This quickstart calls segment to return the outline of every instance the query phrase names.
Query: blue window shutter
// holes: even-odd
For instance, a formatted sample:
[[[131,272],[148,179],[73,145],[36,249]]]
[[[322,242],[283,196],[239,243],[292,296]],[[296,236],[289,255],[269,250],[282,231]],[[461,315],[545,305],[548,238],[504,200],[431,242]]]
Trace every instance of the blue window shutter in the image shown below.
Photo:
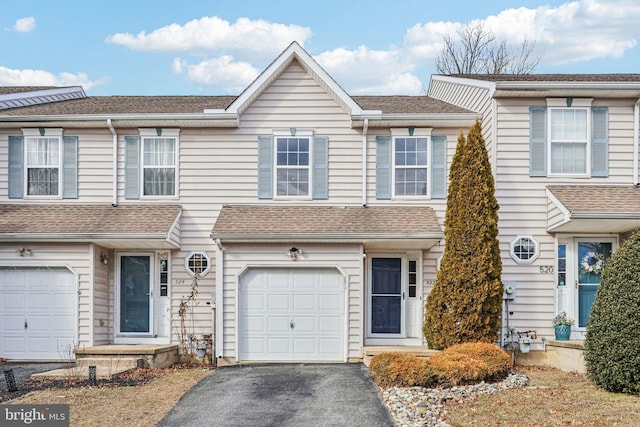
[[[313,190],[312,199],[328,199],[328,146],[329,138],[326,136],[315,136],[313,140]]]
[[[546,114],[546,107],[530,107],[530,176],[535,177],[547,176],[547,144],[546,137],[547,133]]]
[[[431,198],[436,199],[441,199],[446,198],[447,173],[446,138],[445,136],[432,136],[431,139],[432,143],[431,186]]]
[[[258,141],[258,198],[263,199],[268,199],[273,198],[273,164],[274,160],[273,153],[273,136],[259,136]]]
[[[63,136],[63,154],[62,175],[63,179],[62,184],[63,188],[62,189],[63,198],[78,198],[78,136]]]
[[[376,199],[391,199],[391,175],[392,171],[391,136],[387,135],[383,135],[379,136],[376,136]]]
[[[24,138],[21,136],[8,136],[8,198],[24,198],[24,185],[23,181],[24,177],[23,169],[24,165]]]
[[[140,140],[139,136],[125,136],[125,195],[124,193],[125,199],[140,199]]]
[[[591,175],[594,177],[608,177],[608,160],[609,156],[608,149],[608,107],[593,107],[592,109],[591,160]]]

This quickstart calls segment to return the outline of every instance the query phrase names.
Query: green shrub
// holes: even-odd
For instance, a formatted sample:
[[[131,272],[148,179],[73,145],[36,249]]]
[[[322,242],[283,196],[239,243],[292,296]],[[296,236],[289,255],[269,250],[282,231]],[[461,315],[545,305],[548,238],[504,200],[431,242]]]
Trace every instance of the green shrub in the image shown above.
[[[371,361],[369,368],[374,377],[375,382],[382,387],[389,387],[393,386],[402,387],[408,387],[417,386],[428,387],[437,383],[437,377],[428,364],[427,359],[421,358],[408,354],[393,352],[387,352],[374,356]]]
[[[631,237],[614,253],[605,266],[588,321],[585,343],[585,359],[588,376],[599,386],[611,392],[640,393],[640,234],[636,233]]]
[[[466,137],[460,134],[450,170],[445,225],[445,247],[441,267],[437,273],[435,283],[427,299],[423,333],[431,349],[443,349],[459,343],[483,341],[497,342],[501,318],[503,287],[501,280],[502,267],[498,239],[498,204],[495,195],[494,181],[480,124],[477,120]]]

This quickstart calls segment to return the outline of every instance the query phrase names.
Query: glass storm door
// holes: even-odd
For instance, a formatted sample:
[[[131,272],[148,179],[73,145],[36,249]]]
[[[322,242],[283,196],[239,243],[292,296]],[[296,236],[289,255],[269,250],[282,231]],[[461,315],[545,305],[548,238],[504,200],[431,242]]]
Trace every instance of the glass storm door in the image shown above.
[[[380,334],[399,335],[403,333],[404,295],[402,288],[402,258],[373,258],[371,270],[371,317],[370,321],[372,334]]]
[[[122,255],[120,258],[120,312],[119,333],[126,333],[149,334],[151,330],[152,321],[151,316],[152,311],[151,276],[151,256],[147,255]]]
[[[578,327],[582,328],[586,327],[593,302],[594,302],[596,292],[601,279],[602,271],[607,260],[612,254],[613,242],[591,241],[579,241],[577,244],[578,263],[577,268],[577,287]]]

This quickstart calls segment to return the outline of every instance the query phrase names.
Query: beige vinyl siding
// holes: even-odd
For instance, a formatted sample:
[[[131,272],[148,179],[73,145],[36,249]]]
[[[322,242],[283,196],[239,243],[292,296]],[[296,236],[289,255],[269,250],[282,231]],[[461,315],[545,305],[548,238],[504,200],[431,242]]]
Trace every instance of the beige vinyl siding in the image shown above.
[[[548,199],[547,204],[547,220],[548,228],[552,228],[557,225],[562,223],[566,219],[564,214],[551,199]]]
[[[16,267],[66,267],[72,272],[76,274],[78,290],[78,346],[90,346],[92,337],[91,323],[91,294],[92,278],[90,252],[89,244],[64,244],[57,243],[51,244],[23,242],[19,244],[3,243],[0,247],[0,262],[3,266]],[[17,253],[17,246],[24,247],[29,247],[33,254],[28,257],[20,257]]]
[[[514,313],[510,320],[511,326],[518,330],[536,329],[540,335],[553,336],[551,320],[555,312],[556,273],[545,273],[541,267],[556,267],[556,237],[546,232],[548,224],[555,224],[562,219],[559,209],[550,206],[546,193],[546,186],[556,184],[586,185],[591,184],[628,184],[632,183],[633,159],[633,101],[595,98],[592,106],[609,106],[609,178],[529,177],[529,106],[546,106],[545,99],[499,99],[497,103],[498,120],[497,139],[498,146],[496,192],[499,204],[499,236],[503,261],[503,281],[516,281],[516,299],[510,303],[509,309]],[[539,243],[540,255],[532,264],[517,263],[509,256],[509,246],[516,236],[530,235]]]
[[[362,282],[363,252],[361,245],[353,244],[316,244],[296,242],[276,244],[225,244],[224,296],[223,300],[224,308],[223,336],[224,342],[223,357],[235,358],[238,350],[236,345],[237,329],[237,292],[238,274],[248,266],[259,267],[301,268],[315,267],[340,268],[347,276],[347,317],[348,345],[346,352],[348,358],[362,358],[361,351],[364,327],[363,322],[364,286]],[[300,247],[304,253],[295,263],[285,253],[292,246]]]
[[[114,265],[114,261],[113,252],[98,245],[91,245],[93,252],[93,287],[92,310],[93,334],[92,345],[102,345],[111,343],[113,323],[113,298],[114,294],[113,289],[114,283],[111,275]],[[106,265],[101,262],[101,254],[108,257],[109,263]]]

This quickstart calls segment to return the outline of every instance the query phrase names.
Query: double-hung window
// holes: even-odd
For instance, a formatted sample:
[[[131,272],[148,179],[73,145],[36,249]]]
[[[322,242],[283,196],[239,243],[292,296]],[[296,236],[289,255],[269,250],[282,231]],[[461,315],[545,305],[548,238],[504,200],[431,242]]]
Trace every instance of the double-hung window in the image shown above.
[[[376,199],[405,198],[445,198],[447,179],[446,136],[431,135],[431,128],[400,128],[391,130],[391,135],[376,135]]]
[[[308,197],[309,195],[311,173],[310,172],[310,136],[276,136],[276,147],[275,158],[276,172],[275,176],[276,182],[276,195],[286,197]]]
[[[8,139],[9,148],[8,153],[8,198],[15,198],[31,197],[36,198],[78,198],[77,181],[77,162],[78,140],[76,136],[63,136],[62,128],[25,128],[22,135],[11,135]]]
[[[171,197],[177,195],[178,143],[179,129],[140,129],[140,135],[125,136],[125,199],[137,199],[141,197]]]
[[[546,106],[530,107],[530,176],[547,176],[604,177],[608,176],[608,107],[592,106],[592,99],[588,98],[549,98]]]

